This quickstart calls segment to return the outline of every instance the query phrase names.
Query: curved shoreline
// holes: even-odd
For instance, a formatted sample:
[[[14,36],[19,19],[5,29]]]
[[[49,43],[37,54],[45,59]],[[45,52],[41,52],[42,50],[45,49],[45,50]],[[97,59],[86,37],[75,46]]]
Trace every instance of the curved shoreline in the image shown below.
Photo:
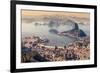
[[[41,44],[38,44],[39,46],[49,48],[55,48],[55,46],[49,46]],[[59,46],[56,47],[63,48],[65,47]]]

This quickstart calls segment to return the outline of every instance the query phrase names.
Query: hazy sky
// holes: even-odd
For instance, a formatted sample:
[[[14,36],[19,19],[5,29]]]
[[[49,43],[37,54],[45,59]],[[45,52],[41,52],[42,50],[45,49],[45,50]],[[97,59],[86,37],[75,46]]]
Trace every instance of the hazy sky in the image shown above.
[[[46,15],[52,16],[57,15],[70,16],[84,18],[89,18],[90,16],[90,14],[89,13],[75,12],[63,12],[59,11],[61,12],[51,11],[41,11],[27,10],[22,10],[22,16],[48,16]]]

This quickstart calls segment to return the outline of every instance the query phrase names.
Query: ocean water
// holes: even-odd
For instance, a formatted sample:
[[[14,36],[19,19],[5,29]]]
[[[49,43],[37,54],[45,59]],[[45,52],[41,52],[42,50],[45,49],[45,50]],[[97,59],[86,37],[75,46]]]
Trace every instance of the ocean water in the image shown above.
[[[58,36],[60,35],[50,33],[49,30],[54,29],[60,32],[69,30],[73,28],[73,25],[66,24],[66,25],[61,24],[57,25],[58,24],[54,25],[55,24],[50,25],[46,24],[42,24],[43,22],[40,24],[36,24],[36,22],[27,23],[23,22],[22,25],[22,37],[29,36],[29,35],[38,36],[42,39],[49,39],[50,40],[48,44],[47,42],[46,45],[51,46],[63,46],[75,41],[76,39],[65,36]],[[87,35],[90,35],[90,25],[85,25],[79,24],[79,28],[83,30]]]

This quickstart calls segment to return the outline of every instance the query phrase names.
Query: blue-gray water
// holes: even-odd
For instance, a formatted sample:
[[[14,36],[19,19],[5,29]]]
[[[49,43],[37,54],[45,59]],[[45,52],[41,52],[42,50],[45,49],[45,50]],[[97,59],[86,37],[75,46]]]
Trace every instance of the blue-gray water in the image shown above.
[[[22,25],[22,37],[29,36],[29,35],[33,35],[38,36],[43,39],[48,39],[51,41],[45,45],[52,46],[56,46],[54,45],[61,46],[67,45],[67,44],[72,42],[76,40],[73,38],[72,38],[65,36],[59,36],[55,34],[50,33],[49,30],[51,29],[55,29],[59,31],[60,32],[69,30],[73,28],[72,25],[70,25],[66,24],[66,25],[61,24],[58,26],[52,25],[52,26],[45,24],[40,24],[42,25],[38,24],[39,25],[34,24],[37,22],[27,23],[23,22]],[[83,25],[79,24],[79,28],[82,29],[88,36],[90,33],[90,29],[89,25]]]

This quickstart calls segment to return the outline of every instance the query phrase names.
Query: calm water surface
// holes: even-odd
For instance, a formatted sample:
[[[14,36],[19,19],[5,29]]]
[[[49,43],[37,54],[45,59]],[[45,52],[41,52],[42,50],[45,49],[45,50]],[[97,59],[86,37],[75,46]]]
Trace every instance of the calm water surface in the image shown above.
[[[58,26],[42,25],[36,25],[35,22],[29,23],[27,23],[23,22],[22,25],[22,37],[29,36],[29,35],[33,35],[38,36],[43,39],[48,39],[51,41],[45,45],[52,46],[56,46],[54,45],[59,46],[63,46],[76,40],[73,38],[72,38],[65,36],[59,36],[55,34],[50,33],[49,30],[51,29],[55,29],[59,31],[60,32],[69,30],[73,28],[73,26],[71,25],[66,25],[68,24],[65,25],[61,24]],[[79,28],[83,30],[88,36],[90,32],[90,30],[89,32],[90,28],[89,25],[83,25],[79,24]]]

